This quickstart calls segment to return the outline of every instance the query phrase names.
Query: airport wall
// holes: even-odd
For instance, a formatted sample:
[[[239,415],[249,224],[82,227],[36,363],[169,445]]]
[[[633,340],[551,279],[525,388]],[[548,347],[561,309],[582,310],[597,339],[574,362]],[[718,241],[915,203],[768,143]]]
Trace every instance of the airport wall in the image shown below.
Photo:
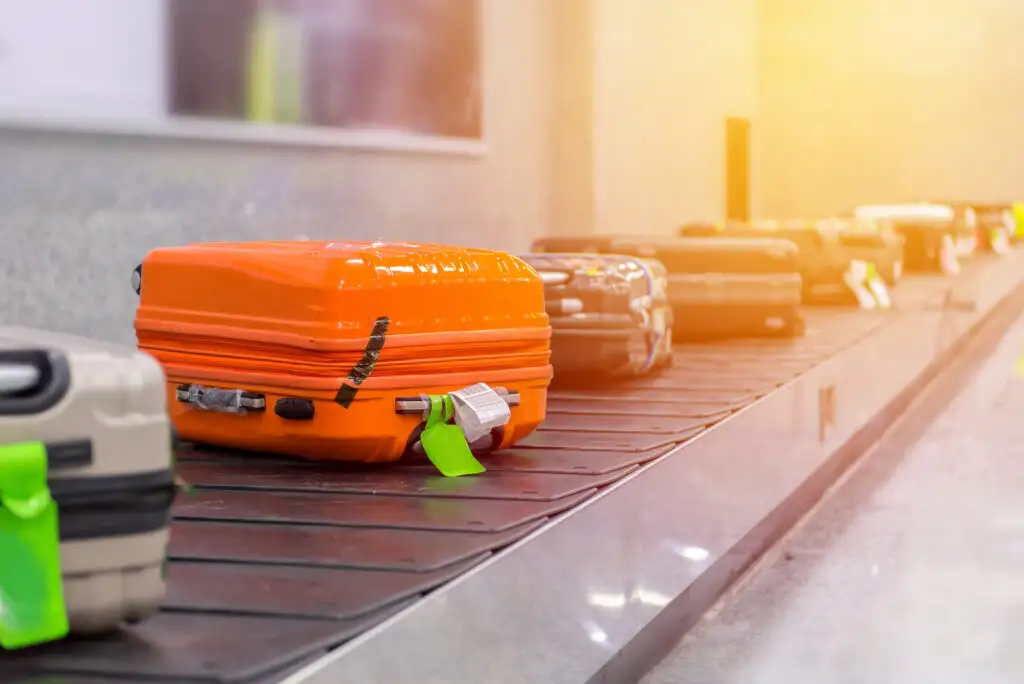
[[[758,76],[757,93],[761,153],[759,169],[763,213],[780,218],[834,213],[864,201],[888,202],[938,198],[1006,201],[1020,198],[1024,128],[1020,123],[1024,62],[1021,58],[1020,26],[1024,26],[1024,3],[1002,0],[934,3],[911,0],[763,0],[759,4]]]

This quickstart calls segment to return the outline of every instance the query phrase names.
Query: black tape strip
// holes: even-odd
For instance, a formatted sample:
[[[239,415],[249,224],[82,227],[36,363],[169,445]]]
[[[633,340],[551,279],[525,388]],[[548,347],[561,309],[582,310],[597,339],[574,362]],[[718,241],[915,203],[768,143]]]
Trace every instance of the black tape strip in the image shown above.
[[[378,360],[380,353],[384,346],[387,331],[390,324],[390,318],[385,316],[376,320],[362,357],[358,363],[350,370],[347,376],[347,381],[338,391],[334,401],[344,408],[349,408],[357,393],[360,386],[371,374]]]

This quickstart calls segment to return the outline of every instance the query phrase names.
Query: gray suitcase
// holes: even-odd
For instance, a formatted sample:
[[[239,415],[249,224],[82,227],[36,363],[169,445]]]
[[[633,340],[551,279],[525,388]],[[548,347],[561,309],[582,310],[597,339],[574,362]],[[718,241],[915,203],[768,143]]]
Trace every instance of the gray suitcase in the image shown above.
[[[169,536],[169,516],[175,493],[170,421],[167,415],[164,373],[156,361],[140,351],[71,336],[25,329],[0,327],[0,446],[41,443],[45,449],[46,480],[57,509],[60,566],[67,619],[71,634],[99,633],[146,618],[158,609],[165,593],[163,570]]]

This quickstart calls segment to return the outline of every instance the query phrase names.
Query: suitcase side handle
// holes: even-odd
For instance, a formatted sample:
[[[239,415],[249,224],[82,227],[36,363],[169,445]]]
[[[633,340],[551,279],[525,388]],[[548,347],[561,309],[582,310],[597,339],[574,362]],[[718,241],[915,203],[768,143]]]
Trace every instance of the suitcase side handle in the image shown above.
[[[21,416],[38,414],[53,408],[66,396],[71,384],[70,368],[66,358],[58,352],[40,349],[0,350],[0,416]]]
[[[401,415],[421,415],[426,413],[431,409],[430,399],[425,396],[420,396],[416,397],[400,397],[395,400],[395,413]],[[520,396],[518,392],[513,390],[508,390],[502,387],[496,387],[492,389],[501,396],[510,407],[515,407],[520,405]]]
[[[250,411],[261,412],[266,410],[266,397],[262,394],[252,393],[237,389],[226,389],[207,387],[195,384],[179,385],[176,389],[176,398],[178,402],[188,404],[199,409],[227,413],[234,413],[238,414]]]

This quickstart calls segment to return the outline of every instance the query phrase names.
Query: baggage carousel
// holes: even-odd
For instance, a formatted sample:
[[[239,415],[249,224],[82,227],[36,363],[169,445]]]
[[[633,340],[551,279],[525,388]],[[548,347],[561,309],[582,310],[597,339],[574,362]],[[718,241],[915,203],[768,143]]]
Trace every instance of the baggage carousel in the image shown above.
[[[792,684],[905,682],[1002,684],[1020,681],[1024,666],[1020,579],[1024,571],[1021,536],[1024,515],[1022,441],[1024,318],[1018,318],[1004,337],[999,330],[974,341],[859,462],[796,529],[773,547],[645,679],[642,684]]]
[[[0,654],[0,683],[95,684],[102,682],[193,682],[321,684],[341,682],[452,683],[635,681],[717,599],[724,589],[813,504],[852,460],[898,417],[921,388],[980,330],[1003,326],[1021,309],[1020,274],[1024,273],[1024,249],[1005,257],[975,256],[957,278],[908,276],[895,292],[895,308],[885,311],[807,309],[807,336],[677,346],[673,367],[658,375],[590,390],[552,390],[546,423],[519,447],[487,458],[485,475],[446,480],[425,463],[376,468],[327,465],[188,447],[179,452],[180,474],[195,490],[175,502],[166,605],[156,617],[116,635]]]

